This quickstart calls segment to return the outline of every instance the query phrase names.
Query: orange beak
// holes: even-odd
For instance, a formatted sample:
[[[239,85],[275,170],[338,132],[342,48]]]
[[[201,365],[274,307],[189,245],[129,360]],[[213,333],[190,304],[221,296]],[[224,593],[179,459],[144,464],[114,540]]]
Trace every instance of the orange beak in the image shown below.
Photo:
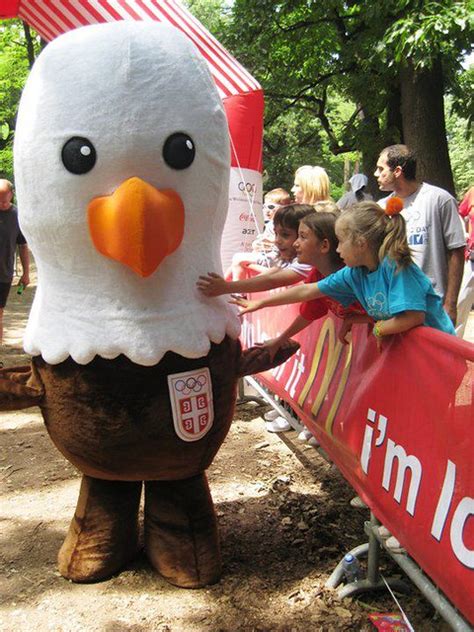
[[[182,241],[184,230],[184,205],[179,195],[170,189],[160,191],[139,178],[133,177],[122,183],[112,195],[92,199],[88,206],[88,221],[90,234],[95,247],[101,254],[128,266],[141,277],[147,277],[155,271],[164,258],[176,250]]]

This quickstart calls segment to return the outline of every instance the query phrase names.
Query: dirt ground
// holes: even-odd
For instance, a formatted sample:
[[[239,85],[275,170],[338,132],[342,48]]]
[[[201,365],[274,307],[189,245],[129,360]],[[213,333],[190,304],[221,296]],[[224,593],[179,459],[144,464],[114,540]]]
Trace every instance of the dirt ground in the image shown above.
[[[64,580],[56,570],[56,557],[74,511],[81,475],[62,457],[49,440],[38,409],[0,414],[0,481],[2,488],[0,511],[1,528],[0,623],[1,631],[110,632],[305,632],[350,630],[357,631],[374,630],[367,614],[397,610],[388,592],[339,601],[334,592],[325,588],[326,580],[344,552],[365,541],[362,524],[369,512],[350,508],[349,501],[354,494],[337,471],[312,447],[298,442],[294,431],[280,435],[266,433],[261,416],[268,408],[251,403],[238,405],[231,431],[210,469],[209,480],[218,516],[223,556],[223,575],[219,584],[198,590],[179,589],[170,585],[153,572],[143,555],[113,578],[97,584],[81,585]],[[0,356],[6,367],[26,362],[21,349],[21,339],[34,290],[32,286],[20,297],[12,291],[5,318],[5,341]],[[400,601],[416,631],[449,630],[415,587],[409,596],[399,595]],[[397,574],[398,567],[384,559],[384,576]]]

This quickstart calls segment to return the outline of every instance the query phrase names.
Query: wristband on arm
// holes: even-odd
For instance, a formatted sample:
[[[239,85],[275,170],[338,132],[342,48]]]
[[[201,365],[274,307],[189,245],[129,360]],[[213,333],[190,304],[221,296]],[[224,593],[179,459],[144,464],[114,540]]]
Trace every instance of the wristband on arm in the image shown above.
[[[384,334],[382,333],[381,329],[381,325],[383,321],[380,320],[375,323],[375,324],[372,331],[373,335],[378,339],[382,338]]]

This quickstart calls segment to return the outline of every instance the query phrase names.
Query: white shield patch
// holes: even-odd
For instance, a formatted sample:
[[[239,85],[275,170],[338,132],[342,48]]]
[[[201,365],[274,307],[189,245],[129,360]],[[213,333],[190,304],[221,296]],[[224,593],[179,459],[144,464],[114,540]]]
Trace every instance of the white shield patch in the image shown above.
[[[196,441],[205,436],[212,426],[214,417],[213,406],[211,376],[208,368],[202,368],[192,371],[169,375],[168,382],[173,415],[173,420],[176,433],[182,440],[189,442]]]

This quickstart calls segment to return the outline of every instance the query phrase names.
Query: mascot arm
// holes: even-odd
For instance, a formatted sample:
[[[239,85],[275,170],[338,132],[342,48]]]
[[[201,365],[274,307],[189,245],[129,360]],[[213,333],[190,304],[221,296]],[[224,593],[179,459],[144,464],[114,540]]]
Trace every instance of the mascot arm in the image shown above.
[[[270,349],[267,347],[257,346],[251,347],[243,352],[241,356],[238,368],[238,376],[241,377],[248,375],[259,373],[269,370],[283,363],[287,360],[299,349],[300,345],[295,341],[289,338],[278,350],[273,359],[270,356]]]
[[[33,370],[31,366],[19,366],[0,370],[0,411],[5,411],[18,410],[40,405],[44,394],[44,387],[40,378],[36,371]]]

